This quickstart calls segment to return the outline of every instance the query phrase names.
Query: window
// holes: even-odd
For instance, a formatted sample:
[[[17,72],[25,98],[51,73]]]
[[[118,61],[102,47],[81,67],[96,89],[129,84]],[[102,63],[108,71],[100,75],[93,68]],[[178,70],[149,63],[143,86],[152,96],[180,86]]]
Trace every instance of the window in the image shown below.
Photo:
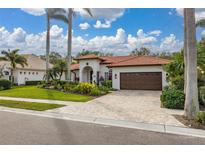
[[[24,72],[24,76],[26,73],[27,72]]]
[[[22,74],[22,72],[19,73]]]
[[[108,80],[109,79],[109,75],[108,72],[105,72],[105,80]]]
[[[36,75],[38,75],[38,72],[36,72]]]
[[[32,72],[29,72],[29,76],[31,73]]]
[[[32,72],[32,75],[34,75],[34,72]]]
[[[112,69],[110,69],[109,72],[109,80],[112,80]]]

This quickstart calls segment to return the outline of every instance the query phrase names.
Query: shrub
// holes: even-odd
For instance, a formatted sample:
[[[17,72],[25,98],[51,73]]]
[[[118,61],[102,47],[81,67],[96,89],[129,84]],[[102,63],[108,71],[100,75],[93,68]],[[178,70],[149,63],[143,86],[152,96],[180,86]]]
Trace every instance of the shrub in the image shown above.
[[[108,88],[112,88],[112,81],[110,80],[106,80],[101,83],[102,85],[103,86]]]
[[[100,85],[99,90],[106,92],[104,93],[108,93],[110,89],[111,88],[109,88],[105,86],[101,86]]]
[[[90,91],[90,95],[95,96],[99,96],[105,94],[106,92],[100,90],[96,87],[94,88]]]
[[[90,93],[92,89],[96,87],[96,85],[90,83],[82,82],[78,84],[74,89],[74,91],[82,94],[89,94]]]
[[[0,89],[3,90],[11,89],[12,83],[11,85],[11,81],[5,79],[1,79],[0,82]]]
[[[72,82],[68,82],[63,85],[63,89],[66,91],[72,91],[74,87],[75,88],[77,85],[77,83]]]
[[[201,104],[205,105],[205,86],[201,87],[199,89],[199,100]]]
[[[161,102],[161,107],[169,108],[172,109],[183,109],[184,107],[185,95],[183,91],[182,90],[178,90],[174,88],[168,88],[164,90],[163,90],[162,94],[160,98]]]
[[[198,112],[196,118],[197,121],[205,125],[205,112]]]
[[[25,85],[37,85],[41,83],[41,81],[27,81],[26,80]]]

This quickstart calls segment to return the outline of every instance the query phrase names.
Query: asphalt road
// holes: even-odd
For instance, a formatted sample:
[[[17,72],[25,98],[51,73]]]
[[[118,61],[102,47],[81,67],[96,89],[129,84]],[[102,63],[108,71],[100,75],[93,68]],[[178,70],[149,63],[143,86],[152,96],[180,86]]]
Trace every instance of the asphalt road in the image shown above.
[[[37,116],[6,112],[0,110],[0,144],[16,144],[14,145],[25,144],[205,144],[205,139],[193,137],[168,134],[147,131],[125,128],[93,124],[64,120]]]

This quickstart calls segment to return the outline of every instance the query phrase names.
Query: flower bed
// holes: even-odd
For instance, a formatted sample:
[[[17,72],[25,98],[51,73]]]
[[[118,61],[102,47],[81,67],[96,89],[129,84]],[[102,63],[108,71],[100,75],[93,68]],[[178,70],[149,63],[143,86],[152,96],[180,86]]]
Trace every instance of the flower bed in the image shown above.
[[[41,88],[52,89],[53,89],[65,92],[80,94],[92,96],[99,96],[107,94],[110,90],[110,88],[104,86],[100,86],[100,87],[94,84],[89,83],[85,82],[78,83],[70,82],[53,81],[48,82],[50,83],[44,83],[38,86]]]

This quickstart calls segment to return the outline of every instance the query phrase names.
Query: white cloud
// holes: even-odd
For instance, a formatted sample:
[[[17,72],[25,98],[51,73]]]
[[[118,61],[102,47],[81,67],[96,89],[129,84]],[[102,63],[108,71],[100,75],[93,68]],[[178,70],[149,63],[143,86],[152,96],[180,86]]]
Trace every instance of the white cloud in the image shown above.
[[[161,40],[157,40],[156,35],[150,34],[150,32],[144,32],[143,28],[137,31],[135,36],[130,35],[132,34],[127,35],[124,29],[118,28],[115,35],[107,36],[108,35],[97,36],[88,39],[83,35],[85,37],[79,36],[73,36],[72,49],[72,54],[76,54],[83,49],[94,50],[105,52],[111,52],[117,55],[126,55],[135,48],[138,48],[144,46],[150,49],[155,52],[164,51],[171,51],[169,52],[177,51],[181,48],[183,44],[178,40],[174,34],[171,34]],[[19,48],[22,54],[23,53],[45,54],[46,38],[46,31],[41,32],[35,34],[26,32],[22,27],[16,28],[12,31],[8,31],[5,27],[0,27],[0,50],[10,48]],[[65,55],[67,47],[67,32],[65,35],[62,28],[54,24],[51,28],[51,51],[55,51],[61,53]]]
[[[63,32],[63,28],[58,27],[60,26],[54,25],[53,25],[50,30],[51,36],[52,37],[57,38],[61,37],[61,36]]]
[[[159,30],[155,30],[150,32],[147,34],[152,35],[159,36],[162,32]]]
[[[137,33],[136,37],[131,35],[130,33],[128,36],[128,43],[130,47],[130,48],[134,49],[135,48],[139,48],[145,45],[150,44],[151,44],[157,41],[156,37],[151,36],[148,32],[148,34],[144,33],[143,29],[139,29],[137,32]]]
[[[105,21],[105,23],[103,23],[99,20],[97,20],[95,25],[93,25],[94,27],[99,29],[100,28],[110,28],[111,26],[111,22],[109,21]]]
[[[115,20],[123,15],[125,11],[125,9],[117,8],[92,8],[91,11],[92,14],[95,19],[103,19],[111,21],[115,21]],[[86,18],[91,17],[82,9],[76,9],[76,11],[80,13],[80,15]]]
[[[205,8],[196,8],[195,11],[195,15],[196,21],[201,20],[199,19],[204,19],[205,17]],[[176,12],[179,16],[183,16],[183,8],[178,8],[177,7]]]
[[[170,34],[170,35],[164,38],[161,43],[160,46],[161,51],[166,51],[175,52],[182,48],[183,46],[183,42],[178,40],[174,34]]]
[[[85,30],[89,28],[91,26],[86,22],[84,23],[79,24],[79,27],[83,30]]]
[[[46,14],[45,9],[41,8],[21,8],[21,10],[29,14],[36,16],[40,16],[45,14],[45,12]]]

